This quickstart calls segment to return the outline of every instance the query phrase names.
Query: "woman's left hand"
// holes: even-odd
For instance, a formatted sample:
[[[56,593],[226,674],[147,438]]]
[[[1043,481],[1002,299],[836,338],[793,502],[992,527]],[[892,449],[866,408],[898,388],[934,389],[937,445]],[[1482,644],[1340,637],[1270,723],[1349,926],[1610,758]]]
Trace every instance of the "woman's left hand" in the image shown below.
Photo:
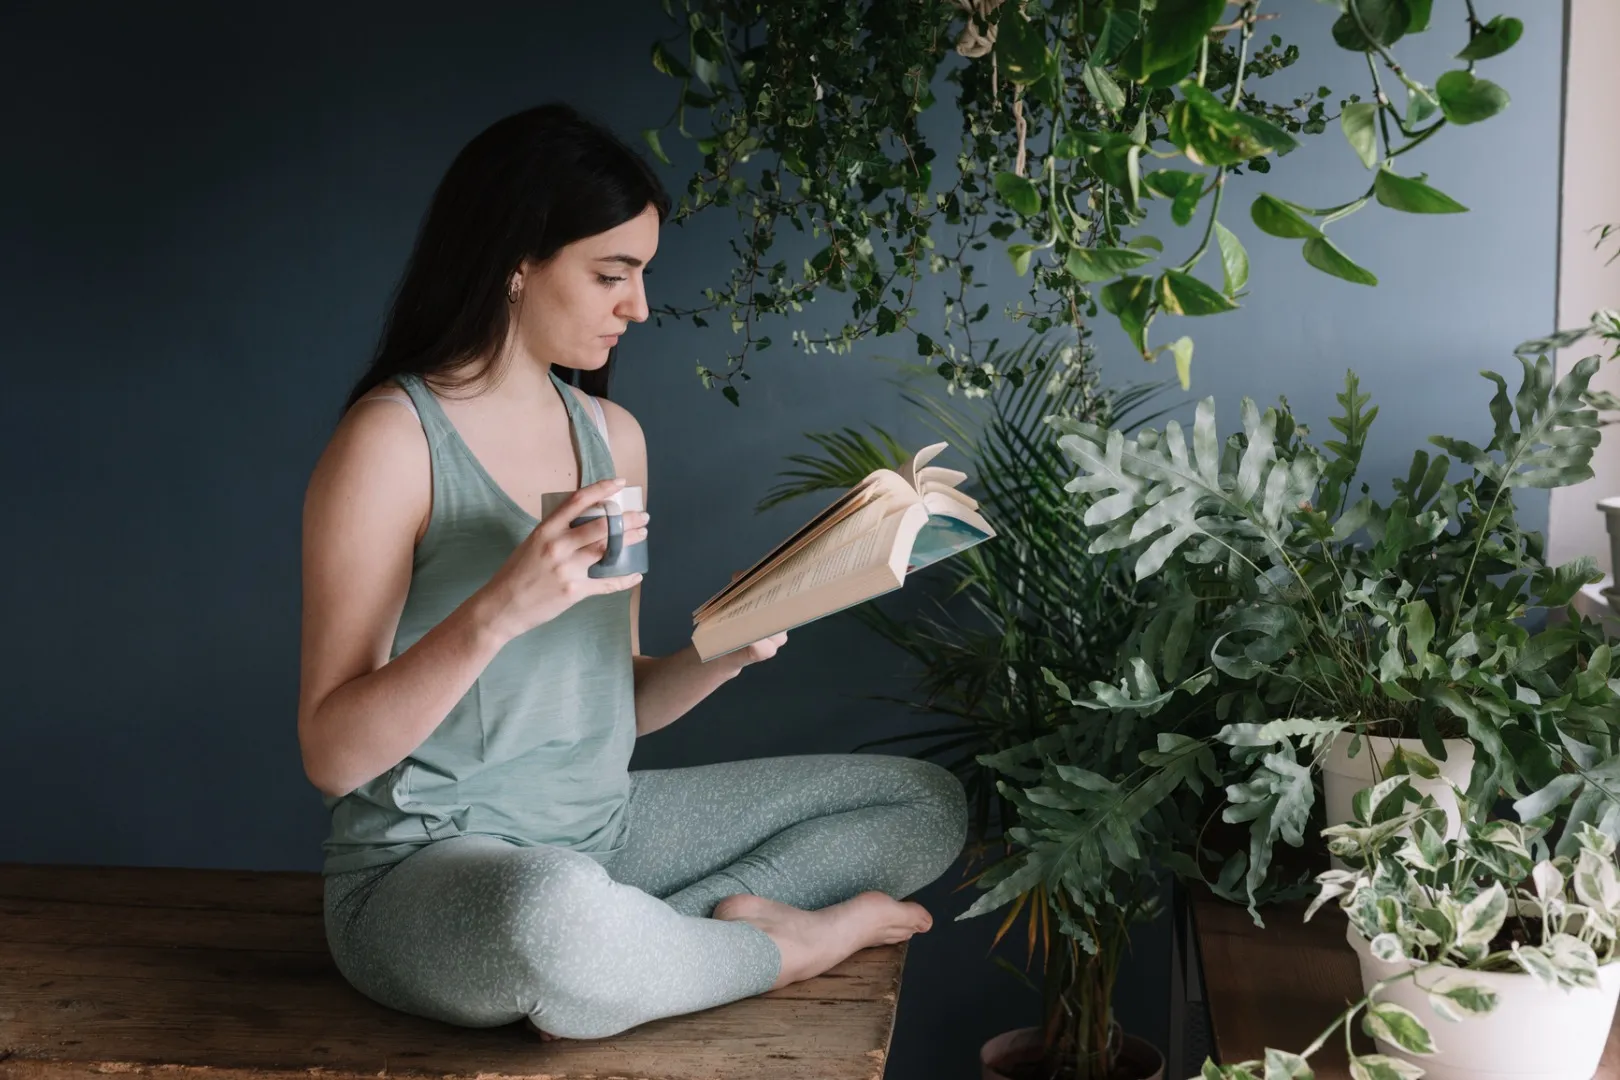
[[[751,664],[773,657],[787,640],[787,633],[784,631],[760,640],[717,659],[734,663],[737,671]],[[731,579],[734,583],[744,572],[732,572]]]
[[[785,643],[787,639],[788,633],[784,631],[755,642],[731,654],[737,659],[739,668],[773,657]]]

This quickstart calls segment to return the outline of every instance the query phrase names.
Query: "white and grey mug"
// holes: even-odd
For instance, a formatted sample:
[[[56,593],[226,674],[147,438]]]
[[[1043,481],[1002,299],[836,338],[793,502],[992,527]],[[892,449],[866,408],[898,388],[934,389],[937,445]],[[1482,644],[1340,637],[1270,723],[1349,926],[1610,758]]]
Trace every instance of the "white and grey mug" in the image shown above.
[[[588,573],[591,578],[615,577],[648,572],[647,541],[625,546],[623,539],[625,531],[622,514],[627,511],[640,511],[644,509],[643,492],[639,486],[625,486],[614,496],[586,509],[570,522],[570,527],[577,527],[604,515],[608,523],[607,549],[603,558],[589,567]],[[542,518],[548,518],[560,505],[573,496],[576,492],[556,492],[542,494]]]

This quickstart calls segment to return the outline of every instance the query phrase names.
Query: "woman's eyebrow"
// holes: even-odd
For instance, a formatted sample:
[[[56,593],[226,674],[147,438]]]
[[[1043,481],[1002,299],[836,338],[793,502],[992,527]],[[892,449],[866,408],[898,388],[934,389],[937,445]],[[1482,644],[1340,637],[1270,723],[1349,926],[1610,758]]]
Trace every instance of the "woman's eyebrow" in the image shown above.
[[[637,268],[643,266],[643,261],[633,256],[621,253],[602,257],[594,260],[600,262],[612,262],[621,263],[632,268]]]

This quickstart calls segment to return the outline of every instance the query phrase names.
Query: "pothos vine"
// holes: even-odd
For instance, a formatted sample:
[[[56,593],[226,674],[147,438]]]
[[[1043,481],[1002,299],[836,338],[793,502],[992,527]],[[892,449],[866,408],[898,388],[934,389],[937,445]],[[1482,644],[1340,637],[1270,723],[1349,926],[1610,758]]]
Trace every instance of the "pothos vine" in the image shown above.
[[[724,318],[741,340],[721,365],[698,364],[698,375],[736,404],[750,354],[771,348],[770,319],[788,320],[791,344],[805,352],[845,352],[864,339],[906,332],[955,388],[982,393],[999,377],[1021,381],[1018,364],[999,364],[998,341],[1014,325],[1037,335],[1060,326],[1084,340],[1101,310],[1117,320],[1144,360],[1171,354],[1183,385],[1189,383],[1193,339],[1156,321],[1234,311],[1249,287],[1248,252],[1220,217],[1229,177],[1260,172],[1335,121],[1371,179],[1353,198],[1317,209],[1261,193],[1249,206],[1252,225],[1272,237],[1299,241],[1307,264],[1351,283],[1375,286],[1377,278],[1329,238],[1327,229],[1372,203],[1407,213],[1452,213],[1466,209],[1397,160],[1448,126],[1480,122],[1507,107],[1507,91],[1476,74],[1476,65],[1512,47],[1524,30],[1518,18],[1480,18],[1472,0],[1447,4],[1462,35],[1456,66],[1427,83],[1396,58],[1396,43],[1438,25],[1433,0],[1339,0],[1332,43],[1365,55],[1369,85],[1336,101],[1328,87],[1291,100],[1267,101],[1254,85],[1298,60],[1300,47],[1269,31],[1287,24],[1252,0],[946,0],[899,3],[805,0],[791,5],[726,0],[663,0],[678,30],[652,46],[653,65],[680,82],[679,99],[664,125],[643,132],[654,155],[669,163],[661,135],[672,127],[702,154],[673,218],[681,224],[708,207],[733,205],[739,221],[725,283],[701,289],[706,304],[661,306],[654,313],[703,325]],[[992,320],[980,253],[1001,246],[1028,293]],[[942,112],[958,118],[961,143],[951,163],[943,162],[923,126]],[[849,298],[830,329],[805,329],[804,308],[830,289]],[[1153,202],[1164,202],[1173,228],[1196,225],[1180,256]],[[919,288],[926,273],[954,279],[937,297]],[[707,114],[706,130],[689,130],[688,112]],[[953,104],[935,99],[944,86],[955,87]],[[1204,264],[1213,251],[1218,282]]]

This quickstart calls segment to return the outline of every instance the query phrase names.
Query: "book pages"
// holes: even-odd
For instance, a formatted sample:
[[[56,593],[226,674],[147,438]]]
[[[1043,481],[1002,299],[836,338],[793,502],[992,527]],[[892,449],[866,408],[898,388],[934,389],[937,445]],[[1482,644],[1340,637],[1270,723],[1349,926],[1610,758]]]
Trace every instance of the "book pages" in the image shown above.
[[[720,619],[754,610],[796,596],[805,591],[868,567],[877,559],[886,560],[887,552],[877,552],[885,510],[882,501],[872,501],[837,523],[764,574],[752,587],[716,604],[704,613],[704,617]]]

